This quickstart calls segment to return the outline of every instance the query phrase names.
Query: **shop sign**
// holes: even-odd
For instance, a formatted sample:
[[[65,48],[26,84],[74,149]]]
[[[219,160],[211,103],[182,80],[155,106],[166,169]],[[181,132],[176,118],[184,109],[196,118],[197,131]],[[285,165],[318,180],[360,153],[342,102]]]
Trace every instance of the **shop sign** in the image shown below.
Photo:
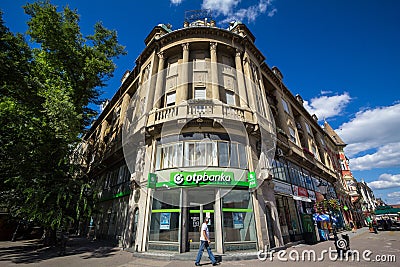
[[[293,194],[294,196],[298,196],[298,186],[294,185],[292,185]]]
[[[257,181],[255,172],[249,172],[248,175],[249,188],[253,188],[257,187]]]
[[[282,193],[288,195],[292,195],[292,189],[290,185],[274,180],[274,191],[278,193]]]
[[[154,188],[152,189],[156,188],[157,179],[157,175],[154,173],[149,173],[148,176],[148,188]]]
[[[316,200],[316,196],[314,191],[310,190],[308,190],[308,195],[310,199],[315,201]]]
[[[307,189],[302,187],[298,187],[298,196],[308,197],[308,194]]]
[[[213,184],[220,185],[234,185],[235,183],[234,176],[233,172],[215,171],[200,171],[198,172],[172,172],[170,175],[170,182],[176,185],[181,186],[186,186],[207,185]]]

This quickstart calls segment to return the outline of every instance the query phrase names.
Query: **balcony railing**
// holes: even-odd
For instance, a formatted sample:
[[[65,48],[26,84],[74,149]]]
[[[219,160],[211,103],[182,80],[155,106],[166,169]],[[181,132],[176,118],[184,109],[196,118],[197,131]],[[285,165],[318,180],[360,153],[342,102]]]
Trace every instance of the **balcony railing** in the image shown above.
[[[211,101],[207,100],[199,100],[197,101],[193,101],[180,105],[162,108],[150,112],[147,124],[148,127],[166,122],[166,121],[182,119],[190,119],[202,117],[202,118],[219,119],[227,119],[245,122],[250,123],[256,123],[256,118],[252,111],[242,108],[221,103],[215,103]]]

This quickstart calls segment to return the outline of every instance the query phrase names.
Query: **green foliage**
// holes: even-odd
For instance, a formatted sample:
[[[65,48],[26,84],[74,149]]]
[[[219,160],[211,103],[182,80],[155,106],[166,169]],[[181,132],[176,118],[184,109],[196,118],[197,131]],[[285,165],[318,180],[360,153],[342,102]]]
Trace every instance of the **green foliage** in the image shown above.
[[[324,200],[317,202],[316,202],[315,206],[316,212],[320,213],[324,213],[335,212],[340,210],[340,204],[338,200],[336,199],[330,199],[328,200],[324,199]]]
[[[76,11],[66,7],[60,11],[48,1],[27,4],[24,9],[29,18],[27,35],[32,43],[32,49],[27,43],[23,34],[12,34],[5,25],[0,12],[0,122],[2,126],[0,133],[0,202],[9,208],[13,216],[35,221],[48,228],[56,228],[90,215],[96,194],[91,190],[93,182],[84,175],[86,171],[79,160],[70,160],[77,157],[75,148],[79,142],[79,138],[97,113],[87,106],[91,103],[98,103],[100,94],[99,90],[112,75],[115,65],[112,60],[120,55],[125,54],[124,47],[118,44],[116,32],[107,29],[98,23],[94,28],[94,34],[83,38],[79,25],[79,16]]]

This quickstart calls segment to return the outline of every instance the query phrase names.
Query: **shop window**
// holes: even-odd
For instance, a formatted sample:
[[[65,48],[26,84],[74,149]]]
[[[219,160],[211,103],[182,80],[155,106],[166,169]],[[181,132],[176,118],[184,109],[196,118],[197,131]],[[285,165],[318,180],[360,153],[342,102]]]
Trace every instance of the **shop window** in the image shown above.
[[[149,241],[179,242],[178,241],[180,227],[179,226],[180,209],[179,204],[180,194],[180,190],[160,190],[154,192],[151,219]]]
[[[273,163],[274,168],[273,169],[274,178],[288,182],[290,182],[288,177],[289,177],[287,173],[287,164],[284,162],[277,160],[276,159]]]
[[[250,194],[250,193],[246,191],[236,190],[227,192],[222,199],[223,225],[223,236],[224,242],[235,242],[256,241],[256,233],[255,229],[254,216]]]

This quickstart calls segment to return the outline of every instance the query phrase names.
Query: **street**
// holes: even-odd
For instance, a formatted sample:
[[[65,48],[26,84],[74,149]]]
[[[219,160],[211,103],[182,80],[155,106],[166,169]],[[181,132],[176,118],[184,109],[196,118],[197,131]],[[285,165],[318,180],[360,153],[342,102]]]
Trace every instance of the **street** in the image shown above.
[[[247,260],[225,261],[223,255],[220,266],[288,266],[321,266],[321,261],[325,267],[341,265],[346,266],[389,266],[400,260],[400,231],[381,231],[377,234],[371,233],[365,227],[354,233],[348,232],[350,239],[350,249],[354,252],[346,258],[337,259],[337,254],[332,240],[312,245],[301,244],[273,253],[273,257],[261,255],[265,260],[253,259]],[[82,238],[74,238],[68,242],[65,256],[59,256],[56,248],[39,248],[37,241],[0,242],[0,266],[84,266],[117,266],[121,267],[142,266],[194,266],[194,260],[189,260],[190,256],[195,256],[196,252],[189,252],[187,260],[166,260],[158,257],[156,252],[153,257],[136,257],[130,252],[125,251],[100,241],[91,242]],[[201,266],[212,266],[205,252],[201,262]]]

